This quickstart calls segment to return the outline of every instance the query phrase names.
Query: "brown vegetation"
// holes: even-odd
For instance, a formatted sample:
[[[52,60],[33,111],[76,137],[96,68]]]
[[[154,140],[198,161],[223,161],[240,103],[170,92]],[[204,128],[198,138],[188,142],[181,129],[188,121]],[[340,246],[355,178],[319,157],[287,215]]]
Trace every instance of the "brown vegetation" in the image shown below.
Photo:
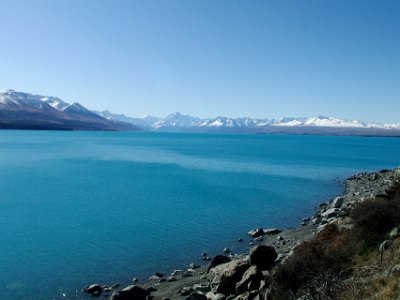
[[[400,268],[400,242],[396,240],[390,248],[381,255],[378,250],[379,243],[386,239],[389,232],[392,228],[400,224],[400,184],[396,183],[386,195],[382,195],[373,199],[366,200],[356,205],[349,213],[354,223],[353,229],[340,229],[334,224],[330,224],[314,238],[301,244],[295,248],[293,255],[284,261],[275,271],[273,275],[273,290],[275,299],[296,299],[304,295],[308,299],[397,299],[400,295],[399,290]]]
[[[359,247],[351,235],[349,230],[345,230],[339,231],[338,227],[334,224],[328,224],[326,228],[313,239],[309,241],[304,242],[295,248],[294,254],[278,267],[273,276],[275,293],[276,299],[296,299],[298,296],[306,294],[314,299],[334,299],[337,292],[337,286],[340,282],[340,277],[351,262],[351,259]]]

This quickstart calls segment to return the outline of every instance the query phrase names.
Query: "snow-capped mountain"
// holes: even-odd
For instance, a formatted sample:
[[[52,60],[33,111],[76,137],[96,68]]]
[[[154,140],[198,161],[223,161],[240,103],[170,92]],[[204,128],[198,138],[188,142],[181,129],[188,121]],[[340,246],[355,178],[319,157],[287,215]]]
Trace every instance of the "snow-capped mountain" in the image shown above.
[[[105,119],[89,110],[80,104],[76,103],[70,104],[56,97],[49,97],[19,92],[12,90],[0,91],[0,128],[7,128],[42,129],[58,129],[71,130],[75,129],[82,130],[133,130],[138,128],[130,124],[111,121]]]
[[[100,112],[90,110],[76,102],[70,104],[56,97],[50,97],[18,92],[12,90],[0,91],[0,128],[49,129],[55,129],[106,130],[136,130],[140,129],[162,131],[176,131],[239,132],[266,133],[318,134],[345,135],[391,135],[400,136],[400,123],[394,124],[367,123],[356,120],[348,120],[323,116],[311,117],[288,117],[277,119],[254,119],[249,117],[235,118],[220,116],[213,118],[200,118],[182,114],[178,112],[171,114],[164,118],[160,118],[149,115],[137,118],[132,117],[121,114],[114,114],[107,110]]]
[[[171,114],[164,118],[160,118],[149,116],[145,116],[141,118],[134,118],[123,115],[113,114],[107,110],[98,114],[111,120],[125,120],[137,126],[148,130],[165,131],[214,131],[237,132],[285,133],[335,134],[336,135],[348,134],[361,135],[396,135],[400,134],[400,124],[365,123],[357,120],[348,120],[322,116],[312,117],[288,117],[277,119],[254,119],[249,117],[239,118],[232,118],[220,116],[213,118],[199,118],[182,114],[178,112]]]
[[[152,128],[153,124],[154,124],[162,120],[162,118],[159,118],[148,115],[143,116],[138,118],[130,117],[124,114],[114,114],[107,110],[103,111],[92,111],[95,113],[108,120],[124,122],[133,124],[141,128],[143,128],[147,129]]]
[[[277,126],[310,126],[331,127],[357,128],[369,127],[367,124],[357,120],[345,120],[341,119],[322,116],[317,117],[303,118],[281,118],[275,121],[270,125]]]
[[[197,125],[201,120],[198,118],[187,115],[184,115],[178,112],[175,112],[160,120],[153,124],[151,127],[155,129],[177,128],[187,128],[196,127]]]

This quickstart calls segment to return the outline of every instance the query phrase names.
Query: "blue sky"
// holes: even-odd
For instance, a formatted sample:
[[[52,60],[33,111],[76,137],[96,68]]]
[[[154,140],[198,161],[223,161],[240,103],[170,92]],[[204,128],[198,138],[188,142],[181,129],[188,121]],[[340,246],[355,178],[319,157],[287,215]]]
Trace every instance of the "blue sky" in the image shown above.
[[[175,111],[202,117],[222,115],[234,117],[243,116],[275,118],[283,116],[307,116],[324,115],[368,121],[400,122],[400,1],[355,1],[349,0],[321,1],[234,1],[204,1],[184,0],[180,1],[88,0],[0,0],[0,89],[11,89],[39,94],[57,96],[69,102],[77,101],[90,108],[138,116],[148,114],[163,116]]]

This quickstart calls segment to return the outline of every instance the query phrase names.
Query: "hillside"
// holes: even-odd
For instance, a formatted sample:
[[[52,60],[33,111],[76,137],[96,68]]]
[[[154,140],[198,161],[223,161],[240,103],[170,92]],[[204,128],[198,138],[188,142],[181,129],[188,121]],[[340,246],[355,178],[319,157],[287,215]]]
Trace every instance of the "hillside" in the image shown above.
[[[0,91],[0,129],[35,129],[58,130],[136,130],[140,129],[131,124],[118,121],[108,120],[92,112],[80,104],[76,103],[70,104],[56,97],[48,97],[19,92],[12,90]]]

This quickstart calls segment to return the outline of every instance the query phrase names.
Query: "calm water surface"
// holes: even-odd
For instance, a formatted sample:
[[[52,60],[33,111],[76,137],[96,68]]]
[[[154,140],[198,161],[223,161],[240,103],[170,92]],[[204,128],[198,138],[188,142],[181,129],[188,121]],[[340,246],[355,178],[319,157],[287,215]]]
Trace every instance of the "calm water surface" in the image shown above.
[[[128,284],[134,276],[143,279],[157,271],[166,272],[175,268],[183,268],[191,262],[199,262],[200,252],[219,253],[226,246],[238,251],[245,251],[247,242],[240,248],[235,242],[240,236],[247,239],[246,232],[255,227],[285,227],[297,225],[301,217],[311,214],[316,204],[341,192],[344,187],[338,182],[357,172],[397,167],[400,163],[400,139],[391,138],[338,137],[273,135],[240,135],[169,133],[7,131],[0,131],[0,299],[85,299],[80,290],[84,285],[95,282],[110,284],[118,282]]]

